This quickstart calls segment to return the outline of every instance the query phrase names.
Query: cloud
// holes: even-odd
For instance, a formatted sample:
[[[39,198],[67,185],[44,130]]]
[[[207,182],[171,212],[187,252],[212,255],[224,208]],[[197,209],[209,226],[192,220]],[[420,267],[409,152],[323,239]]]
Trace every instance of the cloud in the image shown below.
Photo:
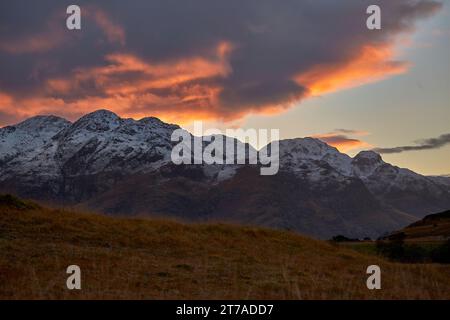
[[[20,121],[21,119],[14,115],[9,114],[2,111],[0,111],[0,128],[5,126],[8,124],[12,123],[16,123]]]
[[[118,24],[113,22],[107,13],[101,9],[92,5],[90,6],[84,7],[83,11],[85,14],[84,16],[94,20],[97,25],[102,29],[106,36],[109,42],[113,43],[116,42],[123,46],[126,42],[126,36],[123,27]]]
[[[423,0],[377,0],[383,11],[383,30],[370,32],[365,26],[366,8],[374,1],[364,0],[359,1],[235,0],[199,0],[195,1],[159,0],[135,0],[131,2],[112,0],[106,2],[78,1],[82,14],[82,31],[70,31],[65,28],[66,4],[52,0],[42,0],[37,3],[24,0],[7,0],[0,3],[0,89],[12,99],[12,110],[0,103],[0,111],[22,115],[30,115],[44,111],[69,117],[100,108],[108,108],[124,116],[136,117],[154,115],[166,120],[181,122],[196,119],[236,120],[252,113],[269,114],[278,113],[310,97],[378,81],[408,71],[408,62],[396,60],[396,46],[401,39],[413,32],[417,21],[435,14],[442,6],[439,1]]]
[[[365,136],[369,134],[369,132],[361,130],[346,129],[342,129],[336,129],[332,132],[336,133],[349,134],[361,136]]]
[[[48,52],[76,39],[68,34],[62,21],[67,17],[60,13],[55,12],[48,18],[48,22],[44,23],[44,27],[39,28],[37,32],[34,30],[21,36],[17,36],[13,34],[6,37],[0,44],[0,51],[13,55],[39,53],[43,53]],[[108,41],[112,43],[116,42],[125,45],[125,33],[122,27],[112,22],[110,17],[101,9],[92,5],[84,7],[83,16],[89,21],[94,22],[97,26],[106,36]]]
[[[62,33],[54,32],[49,30],[43,32],[34,34],[20,39],[11,40],[7,42],[0,43],[0,51],[2,51],[11,54],[36,53],[45,52],[50,50],[56,47],[63,41],[63,37]]]
[[[311,69],[298,75],[296,79],[299,84],[306,85],[311,95],[315,96],[340,90],[347,89],[382,80],[391,76],[403,73],[407,71],[409,64],[405,62],[394,61],[394,49],[391,43],[384,46],[364,46],[348,61],[328,63],[311,67]]]
[[[417,141],[416,145],[404,146],[395,147],[389,148],[375,148],[374,151],[381,154],[392,154],[405,152],[410,151],[417,151],[437,149],[445,146],[450,144],[450,133],[446,134],[443,134],[436,138],[425,139],[423,140]]]
[[[329,133],[323,134],[314,135],[311,137],[319,139],[336,148],[342,152],[347,152],[356,149],[369,148],[372,146],[366,142],[356,138],[348,137],[349,134],[353,135],[362,136],[368,135],[368,132],[364,131],[345,129],[337,129],[334,131]]]

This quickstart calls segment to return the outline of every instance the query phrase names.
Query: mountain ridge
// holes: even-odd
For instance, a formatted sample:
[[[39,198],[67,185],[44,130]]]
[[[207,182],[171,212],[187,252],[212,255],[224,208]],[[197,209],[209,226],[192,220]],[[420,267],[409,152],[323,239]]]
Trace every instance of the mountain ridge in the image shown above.
[[[296,230],[312,236],[328,238],[338,233],[354,237],[377,236],[382,233],[398,229],[421,218],[426,214],[450,209],[450,183],[445,179],[422,176],[407,169],[398,168],[383,161],[380,155],[372,151],[362,151],[353,158],[317,139],[307,137],[280,141],[280,173],[272,177],[260,177],[256,165],[187,165],[175,166],[171,161],[170,153],[173,146],[170,134],[180,126],[165,123],[153,116],[138,120],[121,118],[109,110],[97,110],[72,123],[62,118],[51,116],[34,117],[18,124],[0,129],[0,191],[11,192],[20,196],[65,205],[74,205],[109,214],[134,215],[160,215],[192,220],[221,220]]]

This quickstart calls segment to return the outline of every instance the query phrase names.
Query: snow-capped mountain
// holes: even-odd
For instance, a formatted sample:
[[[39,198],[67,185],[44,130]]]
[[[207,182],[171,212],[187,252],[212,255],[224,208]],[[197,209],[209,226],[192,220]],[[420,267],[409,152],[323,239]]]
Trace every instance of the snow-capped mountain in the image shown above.
[[[51,174],[55,175],[66,173],[70,175],[93,174],[106,171],[120,170],[135,171],[147,170],[157,167],[170,160],[171,143],[170,138],[172,132],[177,126],[166,124],[155,118],[145,118],[138,121],[131,119],[122,119],[113,113],[105,110],[100,110],[87,115],[72,124],[65,120],[53,117],[40,117],[32,118],[18,125],[1,129],[0,133],[2,138],[7,144],[1,146],[0,161],[7,164],[6,160],[11,158],[11,150],[13,150],[15,159],[10,168],[16,173]],[[48,128],[44,127],[48,123]]]
[[[384,162],[379,154],[372,151],[362,151],[353,158],[340,152],[336,149],[319,140],[310,138],[286,140],[280,142],[280,150],[281,168],[294,173],[308,180],[322,183],[339,181],[343,182],[349,179],[360,179],[372,194],[383,203],[405,211],[414,215],[421,216],[425,212],[437,212],[443,207],[447,207],[450,200],[449,178],[445,177],[426,177],[407,169],[397,167]]]
[[[450,208],[450,177],[427,177],[391,165],[383,161],[381,156],[371,151],[365,151],[352,158],[319,140],[311,138],[280,140],[280,173],[275,176],[260,177],[257,165],[173,165],[170,155],[174,144],[171,140],[172,132],[180,126],[165,123],[156,118],[146,118],[139,120],[123,119],[108,110],[99,110],[85,116],[73,123],[55,116],[37,116],[18,124],[0,129],[0,191],[16,193],[21,196],[71,205],[77,205],[109,214],[148,215],[168,215],[194,220],[225,220],[290,229],[320,237],[329,237],[340,233],[349,236],[373,236],[402,227],[428,214]]]
[[[151,171],[170,161],[170,155],[171,145],[170,138],[172,131],[179,127],[164,123],[156,118],[145,118],[138,121],[131,119],[122,119],[110,111],[100,110],[83,117],[72,124],[66,120],[52,116],[40,116],[29,119],[17,125],[0,129],[0,181],[17,189],[19,193],[36,197],[53,198],[66,197],[67,192],[71,193],[70,180],[75,181],[82,177],[108,173],[116,177],[133,173],[137,171]]]
[[[26,159],[30,159],[40,153],[45,145],[50,142],[53,137],[58,133],[69,126],[70,122],[61,118],[53,116],[36,116],[14,126],[5,127],[0,129],[0,165],[12,164],[12,162],[26,161]]]

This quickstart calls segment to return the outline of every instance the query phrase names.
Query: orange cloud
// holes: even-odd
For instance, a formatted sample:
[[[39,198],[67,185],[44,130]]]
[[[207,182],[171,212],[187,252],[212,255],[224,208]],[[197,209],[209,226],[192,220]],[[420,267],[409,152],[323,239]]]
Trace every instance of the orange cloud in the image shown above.
[[[372,146],[368,143],[359,139],[351,138],[339,132],[331,132],[331,133],[315,135],[311,137],[319,139],[336,148],[341,152],[346,152],[357,149],[372,148]],[[360,135],[364,135],[367,133],[362,131]],[[355,133],[356,135],[356,130]]]
[[[150,107],[151,114],[164,120],[184,124],[196,119],[214,119],[216,115],[214,106],[218,104],[217,97],[222,87],[209,80],[216,78],[223,78],[231,71],[228,61],[228,56],[232,49],[230,43],[220,42],[214,50],[214,55],[208,59],[201,57],[193,57],[172,61],[156,63],[149,62],[130,54],[111,54],[105,57],[106,66],[90,68],[78,68],[66,77],[46,79],[41,95],[29,97],[0,96],[5,102],[0,104],[0,110],[10,109],[14,104],[13,110],[20,111],[20,118],[36,114],[51,113],[65,116],[70,119],[74,119],[80,115],[101,108],[109,109],[123,116],[136,118],[148,116]]]
[[[272,14],[260,16],[259,4],[251,2],[239,15],[235,14],[234,5],[218,7],[211,2],[190,2],[176,8],[164,2],[159,3],[157,12],[145,0],[129,6],[122,1],[106,1],[101,4],[82,6],[82,32],[67,32],[64,21],[67,16],[63,10],[55,10],[50,1],[41,1],[33,17],[24,23],[22,6],[7,5],[9,19],[2,21],[0,46],[1,64],[6,71],[0,73],[0,84],[7,97],[0,98],[0,112],[20,117],[46,112],[72,118],[99,108],[107,108],[123,116],[136,117],[154,115],[166,120],[181,123],[196,119],[233,121],[251,114],[274,114],[282,112],[306,98],[378,81],[407,71],[408,63],[395,61],[395,46],[405,45],[403,40],[412,34],[417,21],[431,16],[443,7],[440,1],[418,0],[382,0],[384,8],[391,13],[383,18],[383,29],[378,32],[368,32],[363,23],[353,20],[353,12],[364,12],[365,6],[357,1],[345,7],[333,2],[325,12],[319,2],[284,2],[267,6]],[[293,12],[308,12],[310,19],[299,19]],[[315,22],[325,20],[326,24],[321,27]]]
[[[47,83],[50,90],[56,93],[64,93],[69,88],[76,89],[81,82],[93,80],[98,85],[108,93],[128,94],[147,89],[165,88],[195,80],[219,76],[224,77],[231,71],[227,61],[228,54],[231,50],[231,45],[227,43],[222,43],[217,46],[215,59],[211,60],[200,57],[192,57],[164,63],[153,63],[147,62],[131,54],[121,54],[119,53],[107,55],[105,59],[108,65],[89,69],[83,68],[76,69],[69,78],[49,79]],[[127,74],[132,77],[128,83],[126,78]],[[125,76],[120,79],[120,82],[114,81],[120,76]]]
[[[13,97],[5,93],[0,92],[0,109],[2,105],[3,106],[10,106],[13,102]]]
[[[96,109],[106,108],[124,116],[137,118],[152,115],[168,121],[186,124],[196,119],[213,120],[220,118],[224,120],[236,120],[252,113],[272,115],[280,113],[303,97],[292,97],[281,104],[273,105],[266,105],[236,109],[231,112],[219,108],[221,103],[219,96],[223,88],[215,79],[225,79],[232,71],[228,59],[233,47],[229,42],[221,42],[215,48],[211,57],[206,58],[198,56],[184,58],[174,61],[154,63],[142,59],[136,55],[121,53],[108,54],[105,58],[106,66],[87,68],[78,68],[65,77],[47,79],[44,86],[43,95],[25,98],[9,96],[9,105],[14,105],[14,110],[20,110],[21,115],[32,115],[38,113],[54,113],[73,118]],[[294,79],[300,84],[307,87],[311,96],[322,94],[380,80],[392,75],[407,71],[407,64],[392,61],[393,51],[390,47],[375,48],[366,46],[353,59],[338,65],[321,65],[312,68]],[[357,139],[332,139],[335,134],[316,136],[343,151],[370,146]]]
[[[315,96],[363,85],[385,79],[391,76],[403,73],[408,71],[409,63],[394,61],[394,50],[392,45],[385,45],[383,46],[363,46],[355,56],[348,60],[339,64],[314,66],[310,70],[298,75],[295,79],[299,84],[308,88],[311,96]]]

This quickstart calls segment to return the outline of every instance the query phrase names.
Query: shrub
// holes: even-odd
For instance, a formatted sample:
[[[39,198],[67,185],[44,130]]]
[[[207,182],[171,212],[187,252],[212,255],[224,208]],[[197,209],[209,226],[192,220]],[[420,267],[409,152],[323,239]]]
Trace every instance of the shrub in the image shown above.
[[[440,263],[450,263],[450,239],[448,239],[445,243],[441,245],[431,252],[431,258],[433,262]]]
[[[428,248],[418,244],[405,244],[405,243],[400,236],[397,240],[391,241],[386,241],[378,240],[376,244],[377,253],[395,261],[411,263],[429,262],[440,263],[450,263],[450,239],[440,245],[434,247]]]
[[[36,204],[28,202],[23,201],[16,197],[12,195],[8,194],[4,195],[0,195],[0,207],[4,207],[22,210],[29,209],[34,209],[39,207]]]
[[[336,242],[357,242],[360,240],[358,239],[354,239],[346,237],[342,235],[339,235],[332,237],[331,241]]]

